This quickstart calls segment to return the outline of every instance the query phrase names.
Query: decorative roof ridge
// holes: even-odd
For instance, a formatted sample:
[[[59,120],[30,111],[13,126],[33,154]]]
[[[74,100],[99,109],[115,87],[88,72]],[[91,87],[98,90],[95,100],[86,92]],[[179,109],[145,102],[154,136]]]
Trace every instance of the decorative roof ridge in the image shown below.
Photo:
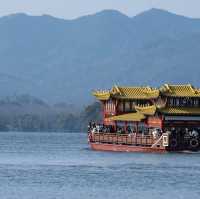
[[[189,83],[181,84],[170,84],[168,83],[163,85],[174,86],[191,86],[193,85]]]
[[[164,85],[160,86],[159,90],[161,93],[165,93],[168,92],[172,93],[172,90],[170,88],[170,84],[162,84]]]
[[[194,85],[189,84],[187,85],[190,85],[191,89],[194,94],[200,94],[200,89],[193,86]]]
[[[199,94],[200,93],[200,89],[198,88],[194,88],[194,92],[195,94]]]
[[[110,91],[108,90],[94,90],[93,92],[92,90],[92,95],[96,97],[97,99],[102,100],[108,100],[110,97]]]
[[[120,95],[122,94],[119,87],[116,85],[114,85],[114,87]]]
[[[92,90],[93,93],[107,93],[111,91],[107,90],[102,90],[98,89],[100,90]]]
[[[170,89],[170,87],[189,87],[192,91],[194,89],[193,85],[189,83],[187,84],[163,84],[166,86]]]
[[[165,107],[158,110],[162,113],[170,114],[174,115],[174,114],[176,115],[179,114],[177,115],[181,114],[179,115],[184,114],[184,115],[187,114],[191,114],[200,115],[200,108],[196,107]]]
[[[169,84],[164,84],[164,85],[166,88],[168,92],[172,92],[172,89],[171,91],[170,86],[173,86]]]
[[[141,106],[136,105],[135,108],[135,110],[139,113],[141,113],[145,115],[154,115],[156,111],[156,106],[155,105]]]
[[[161,86],[159,90],[164,93],[166,92],[173,93],[173,89],[175,88],[179,88],[182,87],[182,88],[186,87],[194,94],[200,94],[200,89],[195,88],[193,85],[188,83],[189,84],[165,84],[162,86]]]
[[[194,87],[190,84],[188,84],[188,86],[193,93],[196,94]]]
[[[118,86],[121,88],[149,88],[149,86]]]
[[[121,90],[120,92],[120,87],[119,87],[116,85],[114,85],[110,91],[110,93],[114,95],[117,94],[122,95]]]
[[[118,88],[123,88],[121,89],[125,88],[129,88],[132,89],[136,88],[141,89],[156,90],[158,90],[158,89],[153,87],[147,86],[118,86]]]

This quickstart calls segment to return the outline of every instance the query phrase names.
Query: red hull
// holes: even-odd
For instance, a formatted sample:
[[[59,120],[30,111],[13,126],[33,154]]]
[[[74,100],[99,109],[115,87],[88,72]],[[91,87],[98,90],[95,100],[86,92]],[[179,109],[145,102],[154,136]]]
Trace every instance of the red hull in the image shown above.
[[[160,148],[155,148],[139,146],[122,145],[118,144],[111,144],[95,143],[90,143],[90,145],[93,150],[101,151],[105,151],[122,152],[138,152],[153,153],[157,152],[158,153],[166,153],[167,151],[167,150],[163,148],[164,149]]]

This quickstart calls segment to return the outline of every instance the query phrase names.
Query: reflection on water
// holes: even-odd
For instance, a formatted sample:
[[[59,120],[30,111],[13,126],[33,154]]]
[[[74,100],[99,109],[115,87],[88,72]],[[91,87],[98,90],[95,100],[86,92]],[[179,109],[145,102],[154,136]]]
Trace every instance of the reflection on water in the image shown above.
[[[200,154],[153,154],[131,153],[122,153],[102,152],[92,151],[88,148],[86,135],[77,133],[0,133],[0,199],[7,199],[36,199],[40,198],[45,199],[65,198],[74,199],[90,199],[94,198],[101,199],[142,198],[158,199],[163,198],[167,199],[171,197],[178,199],[187,198],[199,198],[200,172]]]

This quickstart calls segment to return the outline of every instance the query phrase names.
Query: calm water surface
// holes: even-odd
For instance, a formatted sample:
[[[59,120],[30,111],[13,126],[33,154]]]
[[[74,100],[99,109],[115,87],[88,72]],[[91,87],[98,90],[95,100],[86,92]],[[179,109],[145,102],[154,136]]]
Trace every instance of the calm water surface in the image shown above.
[[[200,154],[168,154],[164,155],[154,154],[98,152],[92,151],[88,148],[86,135],[77,133],[0,133],[0,199],[60,199],[64,198],[69,199],[129,199],[139,198],[157,199],[164,198],[168,199],[171,197],[178,199],[187,198],[200,198]]]

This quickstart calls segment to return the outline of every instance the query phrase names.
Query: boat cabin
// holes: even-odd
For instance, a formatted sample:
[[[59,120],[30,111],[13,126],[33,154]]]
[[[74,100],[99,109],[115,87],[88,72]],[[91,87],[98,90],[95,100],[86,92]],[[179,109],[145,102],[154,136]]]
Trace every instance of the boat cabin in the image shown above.
[[[111,90],[105,91],[99,90],[92,93],[102,104],[103,124],[103,131],[106,127],[109,133],[116,134],[134,134],[138,136],[141,135],[152,136],[155,131],[159,134],[170,132],[170,137],[173,142],[171,142],[171,147],[173,144],[175,148],[183,149],[188,148],[186,145],[198,146],[199,148],[200,122],[200,89],[196,88],[189,84],[183,85],[175,85],[165,84],[159,88],[153,88],[148,86],[142,87],[128,87],[114,86]]]

